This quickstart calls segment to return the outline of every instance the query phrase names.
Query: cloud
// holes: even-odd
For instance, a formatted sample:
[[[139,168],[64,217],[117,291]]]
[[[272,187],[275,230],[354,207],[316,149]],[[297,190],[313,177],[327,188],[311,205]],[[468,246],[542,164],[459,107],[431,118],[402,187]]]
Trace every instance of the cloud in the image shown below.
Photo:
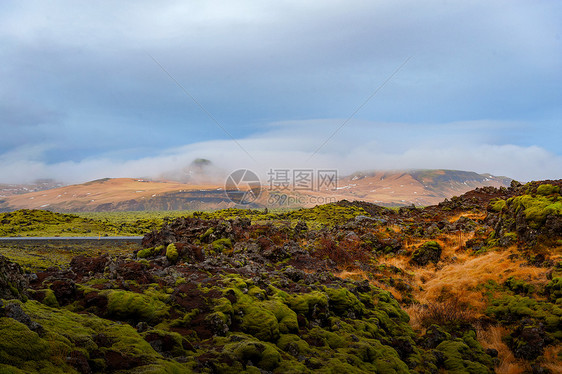
[[[1,182],[29,182],[39,178],[53,178],[69,183],[79,183],[94,179],[109,177],[148,177],[157,178],[168,175],[184,180],[186,169],[195,158],[205,158],[211,160],[216,167],[213,171],[214,183],[221,183],[228,173],[239,168],[249,168],[265,178],[270,169],[286,168],[290,169],[311,168],[337,169],[342,176],[356,171],[439,168],[466,170],[503,175],[524,181],[556,177],[562,169],[562,158],[537,146],[524,147],[510,144],[489,144],[481,142],[492,127],[501,132],[507,127],[517,127],[521,124],[496,123],[490,120],[480,123],[451,123],[432,125],[434,131],[426,132],[428,125],[419,125],[363,122],[359,121],[350,124],[350,128],[344,128],[314,155],[313,153],[331,134],[326,128],[337,128],[342,120],[312,120],[270,124],[268,131],[249,137],[238,139],[238,143],[251,155],[253,160],[232,140],[218,140],[201,142],[164,150],[158,155],[130,160],[120,160],[105,158],[91,158],[78,162],[69,161],[49,164],[40,161],[40,153],[46,149],[28,148],[0,156]],[[402,135],[416,133],[416,142],[402,143]],[[465,136],[458,128],[463,128],[472,136]],[[473,129],[481,128],[481,138]]]
[[[167,170],[179,170],[197,157],[207,157],[228,169],[253,163],[151,58],[151,54],[216,120],[261,162],[253,168],[293,165],[335,165],[344,171],[379,168],[446,167],[487,171],[523,179],[560,176],[560,88],[562,84],[562,4],[555,2],[512,1],[508,2],[378,1],[307,1],[261,2],[238,0],[226,3],[221,1],[155,3],[150,1],[77,3],[69,1],[0,3],[0,57],[4,63],[0,71],[0,131],[0,178],[19,180],[50,176],[67,181],[83,181],[98,177],[156,175]],[[306,164],[308,157],[410,55],[408,64],[355,115],[353,123],[345,127]]]

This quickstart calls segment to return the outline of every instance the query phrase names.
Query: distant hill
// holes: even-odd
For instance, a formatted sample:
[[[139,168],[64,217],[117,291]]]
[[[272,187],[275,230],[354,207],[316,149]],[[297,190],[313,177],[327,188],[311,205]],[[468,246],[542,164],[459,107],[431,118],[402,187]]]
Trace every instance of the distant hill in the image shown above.
[[[40,191],[55,188],[64,186],[64,184],[50,179],[44,180],[38,180],[33,183],[23,184],[0,184],[0,198],[32,192]]]
[[[338,189],[334,195],[350,200],[362,200],[386,206],[420,205],[424,206],[437,204],[446,198],[460,195],[477,187],[490,186],[498,187],[507,186],[511,183],[512,179],[505,177],[498,177],[487,174],[480,174],[473,172],[453,170],[413,170],[409,171],[361,172],[340,179],[338,183]]]
[[[223,185],[211,184],[200,184],[125,178],[106,178],[85,183],[20,194],[0,197],[0,211],[10,211],[20,209],[45,209],[61,212],[105,211],[174,210],[199,210],[220,209],[236,206],[226,196]],[[478,187],[489,186],[500,187],[509,185],[511,181],[509,178],[456,170],[414,170],[410,171],[360,172],[339,179],[337,188],[327,191],[269,191],[265,185],[261,197],[251,206],[254,208],[277,207],[309,207],[322,203],[340,200],[360,200],[386,206],[432,205],[452,196],[459,195]],[[288,199],[270,199],[285,194]]]

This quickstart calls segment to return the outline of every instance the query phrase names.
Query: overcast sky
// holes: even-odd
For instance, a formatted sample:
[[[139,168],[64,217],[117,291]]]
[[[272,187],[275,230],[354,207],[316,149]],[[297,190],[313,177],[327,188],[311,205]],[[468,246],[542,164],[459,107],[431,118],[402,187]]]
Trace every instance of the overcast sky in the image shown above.
[[[225,171],[243,167],[262,173],[270,168],[338,168],[340,173],[378,169],[443,168],[488,172],[524,180],[562,177],[562,2],[558,1],[203,1],[1,1],[0,14],[0,182],[20,182],[49,177],[68,182],[81,182],[102,177],[144,177],[186,167],[196,157],[208,158]]]

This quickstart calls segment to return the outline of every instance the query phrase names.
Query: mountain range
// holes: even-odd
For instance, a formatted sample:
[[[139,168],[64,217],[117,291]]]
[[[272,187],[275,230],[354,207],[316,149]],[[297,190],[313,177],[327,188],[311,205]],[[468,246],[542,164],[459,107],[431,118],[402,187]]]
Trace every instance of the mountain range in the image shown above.
[[[10,185],[9,189],[0,190],[0,211],[10,211],[20,209],[44,209],[61,212],[159,210],[208,210],[232,207],[237,206],[227,196],[224,185],[174,181],[127,178],[105,178],[81,184],[62,186],[53,182],[49,185]],[[314,191],[299,191],[272,189],[263,184],[260,196],[249,206],[253,208],[285,208],[308,207],[323,203],[344,200],[354,201],[359,200],[386,206],[404,206],[409,205],[424,206],[436,204],[444,199],[461,194],[478,187],[489,186],[499,187],[511,184],[510,178],[457,170],[412,170],[408,171],[386,171],[358,172],[338,179],[337,185],[328,190]]]

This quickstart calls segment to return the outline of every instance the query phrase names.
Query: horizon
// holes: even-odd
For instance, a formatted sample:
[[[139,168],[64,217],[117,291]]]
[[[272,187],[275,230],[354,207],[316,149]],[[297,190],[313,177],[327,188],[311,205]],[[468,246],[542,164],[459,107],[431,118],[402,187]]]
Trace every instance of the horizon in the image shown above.
[[[180,173],[196,158],[206,158],[226,174],[244,167],[262,175],[272,168],[336,169],[342,176],[363,170],[372,171],[427,169],[463,170],[526,181],[562,178],[561,120],[562,54],[562,4],[554,1],[494,3],[479,1],[470,4],[408,1],[367,3],[334,1],[301,3],[257,4],[248,1],[156,4],[148,2],[79,4],[65,1],[49,2],[4,2],[0,7],[0,34],[3,61],[0,112],[0,183],[27,183],[47,178],[69,184],[109,177],[155,178]]]
[[[74,183],[67,183],[50,178],[37,179],[26,183],[7,183],[1,182],[0,185],[36,185],[53,183],[62,186],[78,185],[101,181],[116,179],[132,179],[141,181],[183,183],[187,185],[212,185],[223,184],[225,179],[230,175],[226,173],[226,169],[221,171],[225,173],[209,178],[195,178],[191,181],[186,180],[174,175],[161,175],[154,177],[147,176],[125,177],[118,176],[116,177],[105,177]],[[502,175],[495,175],[488,173],[479,173],[469,170],[445,169],[421,169],[396,169],[374,170],[359,170],[349,173],[341,175],[337,173],[337,179],[340,180],[352,177],[361,176],[371,176],[371,174],[382,173],[388,174],[411,173],[429,171],[460,172],[469,174],[473,173],[480,176],[488,176],[496,178],[507,179],[518,182],[522,182],[508,176]],[[262,179],[267,178],[267,175],[257,175]],[[534,181],[524,181],[527,182],[536,182]]]

